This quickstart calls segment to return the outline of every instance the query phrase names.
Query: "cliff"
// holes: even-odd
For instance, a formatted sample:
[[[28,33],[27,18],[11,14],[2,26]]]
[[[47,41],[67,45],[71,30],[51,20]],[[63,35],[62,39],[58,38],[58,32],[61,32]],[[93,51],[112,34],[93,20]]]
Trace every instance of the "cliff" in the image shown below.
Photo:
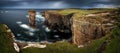
[[[14,43],[13,36],[13,35],[6,25],[2,24],[0,24],[0,52],[5,53],[16,53],[15,49],[14,48],[13,41]]]
[[[60,13],[59,14],[64,16],[71,13],[76,12],[72,17],[73,19],[73,24],[71,26],[72,28],[71,29],[73,33],[73,37],[75,37],[77,40],[73,43],[75,44],[71,44],[67,42],[58,42],[51,44],[47,45],[47,47],[42,49],[36,48],[32,48],[32,47],[21,50],[26,53],[118,53],[120,52],[119,48],[120,50],[120,9],[118,10],[113,9],[111,12],[111,10],[107,10],[106,12],[106,9],[100,10],[79,10],[73,9],[75,10],[71,9],[73,10],[69,9],[66,9],[68,10],[51,11],[54,12]],[[84,46],[87,44],[87,45],[85,48]],[[85,33],[87,33],[86,37],[85,34]],[[75,32],[78,34],[74,34]],[[76,25],[75,26],[75,27],[72,26]],[[77,46],[78,44],[79,48]],[[85,32],[83,33],[80,32]],[[85,39],[83,38],[85,37]],[[89,45],[88,43],[89,41]],[[83,15],[85,16],[82,16]],[[73,39],[74,41],[74,38]]]
[[[45,23],[46,22],[47,24],[46,25],[52,30],[56,30],[56,29],[61,31],[64,32],[66,31],[66,29],[70,31],[72,33],[72,37],[73,43],[78,45],[80,47],[84,47],[82,46],[86,45],[92,41],[90,40],[94,40],[100,38],[104,36],[110,32],[113,27],[114,29],[113,23],[115,23],[115,21],[114,16],[119,12],[115,11],[118,9],[103,9],[87,10],[71,9],[66,9],[64,10],[52,10],[46,11],[43,13],[46,19]]]
[[[48,28],[49,26],[49,30],[50,28],[53,32],[55,30],[58,31],[63,31],[67,30],[70,31],[72,23],[72,19],[71,18],[74,14],[75,13],[71,13],[67,15],[62,15],[56,12],[51,12],[45,11],[44,13],[43,11],[43,16],[44,16],[46,20],[45,19],[45,24]]]
[[[106,9],[100,10],[84,10],[72,9],[69,9],[65,10],[58,10],[60,11],[56,10],[51,12],[55,12],[61,14],[59,15],[65,16],[72,13],[76,13],[70,18],[72,20],[71,27],[71,32],[73,32],[73,38],[74,36],[73,41],[75,37],[77,40],[74,41],[74,42],[75,44],[69,44],[71,43],[65,42],[57,42],[52,44],[48,44],[46,48],[42,48],[30,47],[23,49],[21,49],[21,52],[24,53],[120,53],[119,48],[120,50],[120,41],[119,43],[120,39],[120,8],[119,11],[115,9],[110,10]],[[14,39],[13,41],[13,36],[11,36],[11,33],[7,26],[3,24],[0,24],[0,51],[3,53],[16,53],[16,51],[14,49],[13,45]],[[78,48],[76,45],[75,46],[76,43],[79,47],[83,47],[82,48]],[[88,44],[85,48],[84,45],[85,45]],[[65,26],[67,27],[66,24]],[[62,32],[64,32],[63,30]],[[84,38],[85,36],[85,40]]]
[[[101,12],[92,14],[88,14],[84,15],[81,17],[78,18],[80,19],[73,18],[73,26],[72,24],[73,28],[73,42],[78,45],[84,45],[91,42],[91,40],[97,39],[102,37],[109,33],[110,33],[111,29],[112,29],[116,26],[113,26],[113,23],[115,23],[115,19],[112,19],[114,15],[115,17],[116,13],[117,12],[112,11],[109,11],[105,12]]]

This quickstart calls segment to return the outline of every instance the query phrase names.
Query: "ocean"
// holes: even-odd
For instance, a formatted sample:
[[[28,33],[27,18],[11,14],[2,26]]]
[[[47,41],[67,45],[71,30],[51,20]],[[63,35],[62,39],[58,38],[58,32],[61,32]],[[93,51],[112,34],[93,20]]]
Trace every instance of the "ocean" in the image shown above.
[[[5,10],[3,9],[1,10],[0,11],[0,23],[2,23],[8,25],[8,26],[12,31],[14,33],[15,37],[16,40],[25,41],[37,42],[44,41],[53,41],[51,42],[63,40],[71,38],[72,34],[71,36],[71,33],[67,33],[55,32],[50,32],[50,28],[49,30],[48,27],[45,26],[44,23],[45,20],[44,17],[43,18],[40,12],[46,11],[43,9],[35,10],[37,13],[36,18],[37,16],[36,23],[37,23],[36,26],[38,28],[34,29],[29,27],[28,10],[24,9],[13,9],[7,10],[9,9]]]

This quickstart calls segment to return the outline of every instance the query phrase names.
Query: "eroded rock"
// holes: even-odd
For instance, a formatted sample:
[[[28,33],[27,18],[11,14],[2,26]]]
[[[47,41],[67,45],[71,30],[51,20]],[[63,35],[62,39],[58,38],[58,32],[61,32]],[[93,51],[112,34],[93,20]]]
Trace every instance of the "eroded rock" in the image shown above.
[[[80,47],[84,47],[85,44],[86,45],[91,42],[91,40],[97,39],[102,37],[103,36],[104,36],[109,33],[112,28],[114,27],[113,24],[115,20],[111,18],[114,17],[116,13],[114,11],[108,12],[104,12],[96,13],[92,14],[84,15],[76,19],[76,18],[72,16],[74,15],[75,17],[74,13],[73,13],[66,15],[62,15],[58,13],[54,12],[49,12],[45,11],[44,14],[44,18],[45,16],[46,21],[45,21],[47,26],[52,30],[56,30],[64,32],[66,29],[71,30],[73,37],[72,35],[73,43],[78,45]],[[81,46],[82,44],[83,46]]]
[[[46,11],[42,14],[44,14],[45,20],[45,25],[50,29],[54,31],[55,30],[62,32],[65,32],[66,29],[66,31],[69,30],[70,32],[72,23],[72,18],[70,17],[72,17],[74,13],[72,13],[68,15],[62,15],[56,12],[48,12]]]
[[[72,24],[73,28],[73,31],[72,29],[73,35],[73,40],[74,44],[77,44],[78,46],[81,45],[88,45],[86,44],[90,43],[91,40],[97,39],[102,37],[103,36],[104,36],[109,33],[114,26],[113,25],[114,22],[112,22],[116,20],[110,20],[112,19],[111,16],[115,16],[115,13],[111,12],[105,12],[107,13],[103,12],[105,13],[101,13],[93,14],[86,15],[83,17],[81,17],[78,19],[73,18],[73,26]]]
[[[28,15],[29,13],[29,25],[34,27],[35,25],[35,21],[36,11],[32,10],[29,10]]]

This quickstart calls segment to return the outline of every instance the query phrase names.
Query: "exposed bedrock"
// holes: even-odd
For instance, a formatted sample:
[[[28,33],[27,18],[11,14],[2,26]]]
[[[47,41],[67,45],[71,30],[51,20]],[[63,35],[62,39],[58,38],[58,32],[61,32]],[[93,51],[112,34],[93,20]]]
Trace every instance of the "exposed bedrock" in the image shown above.
[[[72,21],[72,17],[74,13],[73,13],[66,15],[62,15],[55,12],[49,12],[45,11],[43,16],[45,17],[45,24],[48,28],[49,26],[49,29],[53,30],[51,31],[57,30],[55,31],[66,32],[70,32],[71,30],[71,26],[73,22]]]
[[[79,45],[77,46],[85,45],[89,43],[90,43],[91,40],[97,39],[101,37],[106,35],[106,34],[110,32],[110,30],[114,27],[113,24],[115,21],[114,19],[113,19],[116,13],[117,12],[110,11],[112,12],[103,12],[91,14],[89,14],[81,16],[78,18],[75,17],[77,13],[73,13],[66,15],[62,15],[56,12],[49,12],[45,11],[44,14],[45,20],[46,18],[45,25],[46,25],[52,30],[56,30],[61,32],[65,32],[67,30],[71,31],[72,35],[72,37],[73,43]]]
[[[113,12],[104,12],[93,14],[83,15],[85,16],[81,17],[78,19],[73,18],[73,26],[72,24],[73,28],[72,30],[73,34],[73,40],[74,44],[81,45],[85,45],[91,42],[91,40],[97,39],[102,37],[103,36],[104,36],[110,32],[112,28],[113,29],[115,26],[112,24],[115,23],[115,17],[116,13],[112,11]]]

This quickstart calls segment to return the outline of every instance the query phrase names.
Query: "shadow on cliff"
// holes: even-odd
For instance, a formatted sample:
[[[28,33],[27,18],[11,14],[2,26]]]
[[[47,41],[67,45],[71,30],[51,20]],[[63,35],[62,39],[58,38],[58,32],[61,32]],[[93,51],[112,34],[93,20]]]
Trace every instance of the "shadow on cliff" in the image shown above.
[[[52,12],[44,11],[46,12],[42,12],[42,14],[45,18],[45,23],[44,24],[51,30],[49,34],[53,35],[57,35],[62,36],[59,38],[71,39],[72,37],[72,32],[71,27],[73,22],[71,21],[73,20],[72,17],[74,14],[75,13],[73,13],[66,15],[62,15],[56,12]]]

